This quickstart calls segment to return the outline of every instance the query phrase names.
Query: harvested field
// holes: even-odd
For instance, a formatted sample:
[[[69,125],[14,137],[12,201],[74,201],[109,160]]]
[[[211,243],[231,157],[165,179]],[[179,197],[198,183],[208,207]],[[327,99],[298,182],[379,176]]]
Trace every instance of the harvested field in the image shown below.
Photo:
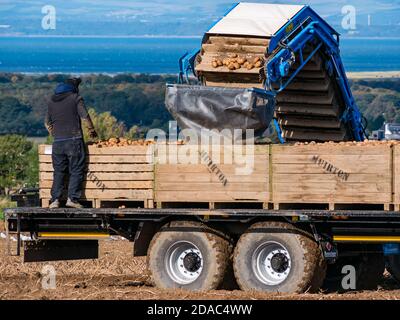
[[[102,241],[101,246],[101,258],[96,260],[73,262],[60,262],[50,263],[57,271],[56,284],[57,288],[53,290],[45,290],[41,288],[42,278],[41,271],[45,263],[23,264],[21,257],[10,257],[5,255],[5,241],[0,239],[0,300],[9,299],[130,299],[134,300],[161,299],[166,300],[173,299],[198,300],[202,299],[211,300],[235,300],[239,299],[252,300],[281,300],[285,299],[296,300],[331,300],[358,299],[377,300],[400,299],[400,290],[396,288],[396,282],[387,276],[378,291],[370,291],[342,294],[328,294],[324,293],[316,294],[291,295],[265,294],[256,292],[226,291],[221,290],[202,293],[193,293],[180,290],[161,290],[151,286],[145,264],[145,258],[132,258],[132,244],[126,241]]]

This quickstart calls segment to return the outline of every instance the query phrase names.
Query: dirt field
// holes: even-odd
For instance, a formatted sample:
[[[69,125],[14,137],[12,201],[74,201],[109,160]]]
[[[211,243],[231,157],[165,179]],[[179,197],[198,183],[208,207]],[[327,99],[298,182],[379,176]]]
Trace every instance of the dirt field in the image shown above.
[[[179,290],[170,291],[157,289],[151,286],[145,264],[145,258],[132,258],[132,244],[126,241],[101,241],[101,258],[96,260],[73,262],[60,262],[50,263],[55,269],[57,273],[56,280],[56,289],[50,290],[42,289],[42,276],[41,272],[46,263],[23,264],[21,257],[10,257],[6,255],[6,242],[2,239],[0,243],[0,300],[5,299],[133,299],[137,300],[144,299],[183,299],[190,300],[205,299],[209,300],[262,299],[320,300],[333,299],[400,299],[400,290],[394,288],[398,285],[388,277],[383,280],[381,289],[375,292],[363,292],[343,294],[330,294],[322,293],[318,294],[288,295],[271,295],[254,292],[230,291],[215,291],[204,293],[192,293]],[[15,241],[13,245],[15,251]]]

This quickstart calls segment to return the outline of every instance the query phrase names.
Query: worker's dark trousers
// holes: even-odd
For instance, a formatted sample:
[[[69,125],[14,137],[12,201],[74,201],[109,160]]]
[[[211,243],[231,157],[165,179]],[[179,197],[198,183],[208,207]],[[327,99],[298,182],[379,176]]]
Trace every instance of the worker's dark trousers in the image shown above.
[[[84,143],[82,139],[75,139],[77,140],[57,141],[53,142],[52,155],[52,159],[54,171],[53,180],[53,184],[51,192],[52,202],[62,197],[64,187],[65,179],[69,174],[68,197],[75,202],[81,198],[82,192],[82,185],[84,177],[85,163],[86,156]]]

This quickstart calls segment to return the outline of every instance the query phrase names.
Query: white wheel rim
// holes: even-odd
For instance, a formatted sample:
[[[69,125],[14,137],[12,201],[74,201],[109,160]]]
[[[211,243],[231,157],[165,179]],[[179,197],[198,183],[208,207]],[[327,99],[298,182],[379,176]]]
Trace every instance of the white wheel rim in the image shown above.
[[[165,264],[167,272],[171,279],[175,282],[181,285],[185,285],[190,284],[197,280],[201,273],[203,269],[203,257],[201,252],[193,243],[186,241],[181,241],[175,243],[171,245],[167,251],[165,258]]]
[[[252,258],[252,265],[256,278],[261,282],[269,286],[275,286],[284,282],[289,276],[292,266],[291,258],[287,249],[282,245],[276,242],[270,241],[261,244],[254,252]]]

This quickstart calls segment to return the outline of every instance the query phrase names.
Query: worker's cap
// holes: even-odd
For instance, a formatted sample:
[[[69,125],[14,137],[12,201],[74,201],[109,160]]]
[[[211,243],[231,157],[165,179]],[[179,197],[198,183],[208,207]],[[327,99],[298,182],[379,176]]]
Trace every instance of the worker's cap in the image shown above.
[[[69,84],[73,86],[77,89],[78,89],[80,84],[81,84],[82,80],[81,78],[70,78],[65,81],[66,84]]]

